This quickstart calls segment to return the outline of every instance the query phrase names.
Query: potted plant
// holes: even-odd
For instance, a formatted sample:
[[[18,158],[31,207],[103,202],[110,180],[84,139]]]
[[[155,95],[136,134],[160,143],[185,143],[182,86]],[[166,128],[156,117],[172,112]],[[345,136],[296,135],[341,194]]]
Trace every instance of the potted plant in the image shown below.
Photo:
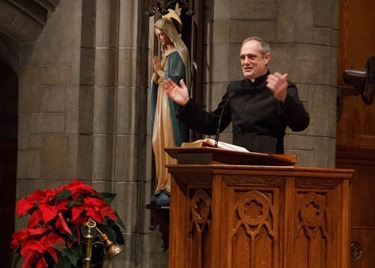
[[[125,228],[123,223],[116,211],[111,208],[110,204],[117,195],[110,193],[99,193],[91,186],[74,179],[71,183],[63,185],[55,189],[37,190],[18,202],[16,210],[19,217],[29,215],[27,227],[13,234],[11,245],[15,252],[11,267],[16,267],[20,260],[22,260],[22,268],[30,267],[43,268],[51,267],[62,268],[101,265],[105,258],[105,245],[102,234],[115,243],[123,245],[124,241],[121,228]],[[87,261],[87,245],[93,253]],[[88,222],[95,222],[95,228],[88,228]],[[93,239],[88,244],[89,235]]]

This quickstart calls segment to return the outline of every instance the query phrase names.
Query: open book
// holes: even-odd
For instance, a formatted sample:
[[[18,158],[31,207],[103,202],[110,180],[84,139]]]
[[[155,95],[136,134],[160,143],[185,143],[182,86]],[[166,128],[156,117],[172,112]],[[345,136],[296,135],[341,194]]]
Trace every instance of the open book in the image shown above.
[[[215,147],[215,141],[214,139],[206,138],[204,139],[200,139],[193,142],[188,142],[182,143],[181,147],[189,148],[206,147]],[[222,149],[240,152],[249,152],[246,148],[228,143],[223,142],[219,141],[218,144],[217,148]]]
[[[246,148],[228,143],[218,141],[218,147],[215,147],[215,139],[206,138],[204,139],[200,139],[193,142],[188,142],[182,143],[181,147],[164,148],[171,157],[176,159],[180,157],[179,161],[183,161],[183,163],[197,163],[204,160],[207,161],[207,154],[212,156],[211,162],[239,165],[252,165],[289,166],[297,164],[297,154],[270,154],[248,151]]]

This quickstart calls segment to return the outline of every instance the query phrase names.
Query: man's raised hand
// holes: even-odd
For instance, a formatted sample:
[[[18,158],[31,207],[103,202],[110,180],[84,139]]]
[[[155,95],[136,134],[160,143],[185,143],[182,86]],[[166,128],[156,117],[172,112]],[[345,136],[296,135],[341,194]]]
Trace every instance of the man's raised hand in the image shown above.
[[[189,98],[189,94],[188,89],[186,85],[182,79],[180,81],[180,86],[179,86],[173,81],[169,78],[165,81],[164,86],[164,88],[167,93],[172,100],[178,104],[183,106],[188,102]]]
[[[283,74],[283,75],[277,72],[273,73],[275,74],[270,74],[267,78],[267,86],[272,92],[273,90],[274,95],[279,101],[284,102],[287,95],[287,88],[288,84],[287,79],[288,75],[287,73]]]

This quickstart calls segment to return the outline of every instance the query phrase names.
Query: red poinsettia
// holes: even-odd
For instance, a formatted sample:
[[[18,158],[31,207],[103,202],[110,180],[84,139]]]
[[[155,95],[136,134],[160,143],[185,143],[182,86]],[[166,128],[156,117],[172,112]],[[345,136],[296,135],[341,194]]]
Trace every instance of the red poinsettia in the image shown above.
[[[115,194],[104,193],[100,194],[94,190],[91,186],[77,180],[73,180],[73,182],[61,186],[56,189],[37,190],[25,198],[22,198],[17,205],[17,215],[21,217],[29,214],[28,224],[27,227],[13,234],[13,239],[11,246],[15,251],[15,255],[13,266],[14,268],[22,257],[22,268],[33,267],[39,268],[50,267],[76,267],[81,266],[85,251],[83,241],[83,228],[86,222],[90,219],[95,220],[99,229],[104,228],[113,241],[123,244],[123,237],[120,229],[118,225],[124,228],[123,224],[117,213],[113,210],[109,204],[114,198]]]

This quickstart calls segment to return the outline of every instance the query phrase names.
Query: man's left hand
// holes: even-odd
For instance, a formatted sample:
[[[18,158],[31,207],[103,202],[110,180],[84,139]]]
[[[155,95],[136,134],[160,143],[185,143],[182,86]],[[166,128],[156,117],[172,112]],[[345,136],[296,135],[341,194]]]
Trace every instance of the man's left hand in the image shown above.
[[[287,73],[283,74],[283,75],[277,72],[273,73],[275,74],[270,74],[267,78],[267,87],[272,91],[273,91],[275,98],[282,102],[284,102],[287,95],[287,88],[288,84],[287,79],[288,75]]]

